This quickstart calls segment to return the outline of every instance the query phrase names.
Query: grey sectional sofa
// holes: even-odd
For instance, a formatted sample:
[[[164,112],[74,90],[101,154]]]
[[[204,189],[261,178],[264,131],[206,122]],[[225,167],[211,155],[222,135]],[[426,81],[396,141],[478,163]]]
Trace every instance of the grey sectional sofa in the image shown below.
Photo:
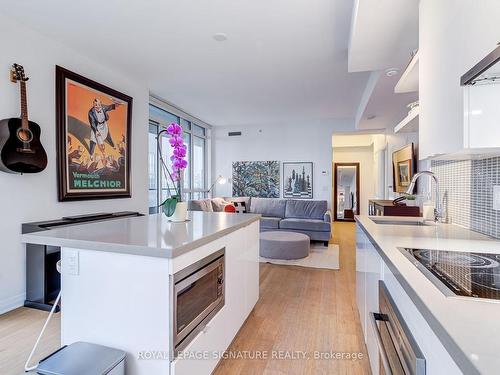
[[[245,203],[248,212],[262,215],[260,222],[260,230],[265,231],[278,230],[298,232],[303,233],[309,236],[311,240],[322,241],[327,245],[331,235],[331,214],[327,207],[327,201],[319,200],[291,200],[272,198],[256,198],[242,197],[236,198],[226,197],[221,199],[221,198],[208,199],[189,202],[189,210],[216,211],[222,211],[221,200],[231,202],[237,201]]]

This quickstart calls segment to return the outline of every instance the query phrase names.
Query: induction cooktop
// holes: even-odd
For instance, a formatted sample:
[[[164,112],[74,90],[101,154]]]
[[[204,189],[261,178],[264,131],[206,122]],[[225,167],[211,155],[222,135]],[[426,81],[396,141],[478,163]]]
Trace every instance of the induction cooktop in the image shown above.
[[[409,259],[447,296],[458,296],[485,299],[500,300],[500,254],[438,250],[419,249],[407,248],[400,248],[400,251]]]

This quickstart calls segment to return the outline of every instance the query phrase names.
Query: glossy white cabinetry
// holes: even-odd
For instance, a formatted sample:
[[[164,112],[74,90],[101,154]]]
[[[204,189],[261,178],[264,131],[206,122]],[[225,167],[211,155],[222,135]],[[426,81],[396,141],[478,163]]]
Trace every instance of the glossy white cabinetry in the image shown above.
[[[164,258],[62,247],[63,266],[62,283],[63,306],[61,320],[61,344],[69,344],[76,341],[86,341],[118,348],[127,352],[126,371],[127,375],[193,375],[210,375],[217,364],[223,351],[227,348],[254,307],[259,297],[259,222],[255,221],[230,233],[190,251],[172,258]],[[173,298],[171,290],[171,275],[223,248],[225,249],[225,305],[208,323],[204,330],[194,338],[176,359],[171,362],[170,354],[173,350],[170,315],[173,308]],[[78,256],[78,266],[76,272],[66,272],[65,264],[69,256],[73,257]]]
[[[426,361],[426,375],[458,375],[462,373],[439,339],[403,288],[361,227],[357,223],[356,228],[356,298],[361,322],[370,362],[372,374],[377,375],[382,374],[380,367],[379,349],[376,338],[376,334],[369,315],[372,312],[379,312],[379,279],[383,281],[403,319],[424,356]]]
[[[474,128],[467,132],[467,125],[464,121],[464,88],[460,86],[460,77],[496,47],[500,37],[498,22],[498,18],[491,15],[500,13],[500,1],[496,0],[477,1],[473,0],[420,0],[419,7],[419,99],[420,103],[419,128],[419,158],[424,159],[444,154],[489,152],[488,148],[500,148],[500,127],[490,127],[485,121],[473,119]]]
[[[500,139],[500,83],[494,84],[480,84],[464,87],[464,136],[465,144],[472,148],[492,148],[499,147]]]
[[[220,357],[227,348],[250,313],[257,302],[259,295],[259,226],[257,222],[230,235],[226,244],[226,276],[225,305],[222,310],[217,313],[204,330],[194,339],[171,365],[170,375],[176,375],[211,374],[219,361]]]
[[[374,328],[369,317],[371,312],[379,312],[378,285],[382,278],[383,264],[381,258],[377,251],[361,228],[357,224],[356,229],[356,294],[359,313],[373,375],[378,375],[379,369],[379,363],[378,348]]]
[[[400,313],[423,354],[426,361],[426,375],[461,375],[463,374],[442,344],[427,322],[418,310],[413,302],[388,267],[384,263],[384,282]]]

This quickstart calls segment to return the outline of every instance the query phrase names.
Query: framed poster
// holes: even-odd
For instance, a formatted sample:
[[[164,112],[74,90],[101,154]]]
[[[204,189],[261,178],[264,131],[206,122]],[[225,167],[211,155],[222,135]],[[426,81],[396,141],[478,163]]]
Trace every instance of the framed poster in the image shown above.
[[[313,199],[313,162],[283,162],[283,198],[306,199]]]
[[[122,198],[131,197],[130,184],[130,144],[132,109],[132,98],[122,93],[58,66],[56,66],[56,109],[57,139],[58,189],[58,201]]]
[[[405,192],[410,184],[412,178],[415,172],[414,154],[414,150],[413,143],[412,143],[398,150],[393,153],[393,191],[401,193]]]

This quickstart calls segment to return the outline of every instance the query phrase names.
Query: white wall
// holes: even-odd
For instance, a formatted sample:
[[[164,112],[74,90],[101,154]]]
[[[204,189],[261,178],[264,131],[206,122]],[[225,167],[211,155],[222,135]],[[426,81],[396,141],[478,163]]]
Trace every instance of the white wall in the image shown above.
[[[118,73],[113,66],[106,67],[98,64],[76,51],[71,50],[36,33],[0,15],[0,43],[2,50],[0,57],[0,118],[19,117],[19,88],[8,80],[8,72],[12,63],[16,62],[24,65],[27,74],[30,78],[28,85],[28,99],[30,119],[38,123],[42,130],[42,142],[48,154],[48,167],[43,173],[32,175],[15,175],[0,172],[0,313],[21,305],[25,297],[25,250],[20,241],[21,223],[46,219],[52,219],[67,215],[126,210],[147,212],[147,133],[149,92],[147,86],[124,75]],[[55,64],[57,64],[123,92],[133,97],[132,146],[131,155],[132,199],[122,199],[60,203],[57,199],[55,113]],[[92,56],[92,45],[95,41],[89,40],[89,49],[81,52]]]
[[[333,149],[333,163],[339,162],[343,163],[352,162],[356,162],[360,163],[360,214],[364,215],[368,215],[368,200],[375,197],[375,177],[374,159],[373,146],[367,147],[342,147]]]
[[[332,176],[331,154],[332,150],[331,139],[333,131],[343,131],[352,130],[353,121],[325,121],[294,124],[272,124],[261,128],[256,126],[234,127],[214,127],[213,131],[214,153],[213,165],[214,177],[221,175],[228,177],[232,177],[232,162],[242,161],[276,160],[281,162],[288,161],[302,161],[313,162],[314,175],[313,198],[320,200],[327,200],[330,208],[332,192],[331,174]],[[231,196],[232,188],[231,184],[216,186],[215,195],[222,196]],[[242,137],[228,137],[228,131],[242,131]],[[322,174],[323,170],[327,174]]]

